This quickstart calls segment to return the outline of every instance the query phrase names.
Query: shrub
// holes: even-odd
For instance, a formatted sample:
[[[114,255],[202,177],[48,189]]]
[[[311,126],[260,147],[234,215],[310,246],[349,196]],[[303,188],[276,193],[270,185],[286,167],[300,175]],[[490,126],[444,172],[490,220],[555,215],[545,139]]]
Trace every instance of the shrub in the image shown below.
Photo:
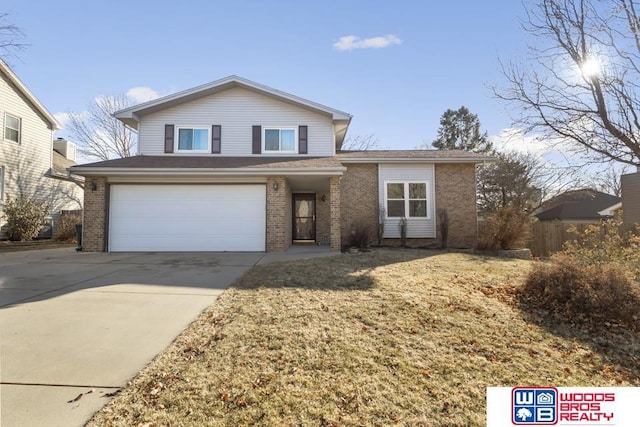
[[[349,243],[350,247],[363,248],[367,247],[370,245],[372,234],[370,228],[362,224],[356,224],[353,228],[351,232]]]
[[[514,249],[519,245],[523,245],[529,234],[529,217],[526,212],[521,211],[511,206],[505,206],[487,215],[481,229],[479,243],[479,248],[492,249]]]
[[[637,280],[640,280],[640,233],[624,232],[623,224],[621,218],[618,217],[590,225],[582,232],[578,232],[574,225],[567,230],[576,234],[576,238],[564,244],[562,253],[572,257],[581,265],[600,265],[615,262],[625,265],[631,270]]]
[[[402,217],[400,221],[399,228],[400,226],[401,243],[401,247],[406,248],[407,246],[406,242],[407,238],[408,229],[407,220],[405,217]]]
[[[638,284],[631,279],[629,270],[623,265],[611,262],[599,265],[584,265],[571,256],[561,254],[553,255],[551,263],[538,263],[530,272],[523,288],[522,297],[523,302],[530,303],[541,308],[548,309],[571,320],[596,322],[605,321],[618,323],[633,327],[639,327],[640,305],[640,290]]]
[[[73,213],[75,214],[62,214],[58,223],[53,239],[57,241],[70,242],[77,242],[76,229],[76,224],[81,223],[82,219],[81,215]]]
[[[377,233],[378,232],[377,236],[378,238],[378,245],[381,246],[383,242],[384,236],[385,221],[386,213],[385,207],[381,205],[379,209]]]
[[[48,205],[24,197],[14,200],[8,200],[4,207],[4,216],[9,227],[9,235],[12,240],[26,241],[31,240],[37,236],[42,226],[49,209]]]

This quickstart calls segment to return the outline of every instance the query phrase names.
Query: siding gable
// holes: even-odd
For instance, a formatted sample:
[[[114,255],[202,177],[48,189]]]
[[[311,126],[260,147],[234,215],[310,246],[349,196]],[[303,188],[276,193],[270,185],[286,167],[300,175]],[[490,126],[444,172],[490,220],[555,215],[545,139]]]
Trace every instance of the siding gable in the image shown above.
[[[288,127],[308,126],[307,156],[333,156],[335,152],[333,123],[331,118],[310,110],[242,88],[235,87],[221,92],[141,117],[140,121],[138,140],[140,154],[149,155],[164,155],[164,126],[167,122],[177,125],[211,128],[214,124],[222,126],[224,130],[224,139],[219,156],[251,156],[253,151],[253,126]],[[277,155],[269,152],[270,156]]]

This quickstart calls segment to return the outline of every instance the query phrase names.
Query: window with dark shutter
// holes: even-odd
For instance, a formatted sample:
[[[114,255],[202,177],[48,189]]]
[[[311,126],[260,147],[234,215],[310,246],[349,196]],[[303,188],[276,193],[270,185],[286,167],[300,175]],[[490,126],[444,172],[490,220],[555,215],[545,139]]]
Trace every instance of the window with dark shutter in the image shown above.
[[[299,154],[307,154],[308,150],[308,140],[307,135],[308,131],[307,126],[299,126],[298,133],[298,144]]]
[[[252,153],[255,154],[261,154],[262,142],[262,127],[258,125],[254,125],[252,131]]]
[[[212,154],[220,154],[221,152],[221,125],[212,125],[211,150]]]
[[[174,125],[166,124],[165,127],[165,147],[164,152],[167,153],[173,153],[174,151]]]

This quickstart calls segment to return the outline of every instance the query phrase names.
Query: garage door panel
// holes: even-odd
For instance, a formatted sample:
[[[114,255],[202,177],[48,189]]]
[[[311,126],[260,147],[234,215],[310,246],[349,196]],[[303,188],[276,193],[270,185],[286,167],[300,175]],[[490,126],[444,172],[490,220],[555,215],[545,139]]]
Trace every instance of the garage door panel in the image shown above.
[[[113,185],[111,189],[110,210],[109,243],[111,251],[265,251],[266,202],[265,185]]]

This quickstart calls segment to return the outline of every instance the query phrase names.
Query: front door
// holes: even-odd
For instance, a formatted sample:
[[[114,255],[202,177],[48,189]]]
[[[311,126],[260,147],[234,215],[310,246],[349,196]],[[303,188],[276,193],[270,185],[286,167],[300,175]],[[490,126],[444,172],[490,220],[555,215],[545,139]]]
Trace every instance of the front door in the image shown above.
[[[313,242],[316,238],[315,213],[315,193],[293,193],[293,241],[300,241]]]

